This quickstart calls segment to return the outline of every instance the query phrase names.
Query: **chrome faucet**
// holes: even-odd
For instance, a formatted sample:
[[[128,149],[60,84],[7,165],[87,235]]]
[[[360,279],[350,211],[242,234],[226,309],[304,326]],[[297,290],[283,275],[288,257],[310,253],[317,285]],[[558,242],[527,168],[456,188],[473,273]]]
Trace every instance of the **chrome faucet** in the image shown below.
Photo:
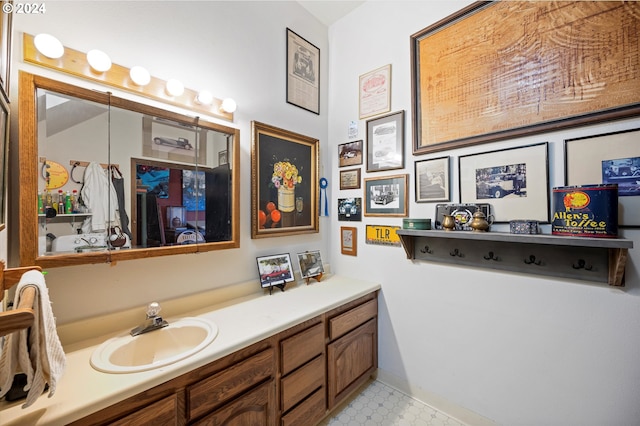
[[[162,317],[158,315],[161,309],[160,305],[156,302],[152,302],[147,306],[146,319],[143,323],[131,330],[130,335],[135,336],[148,332],[162,328],[169,325]]]

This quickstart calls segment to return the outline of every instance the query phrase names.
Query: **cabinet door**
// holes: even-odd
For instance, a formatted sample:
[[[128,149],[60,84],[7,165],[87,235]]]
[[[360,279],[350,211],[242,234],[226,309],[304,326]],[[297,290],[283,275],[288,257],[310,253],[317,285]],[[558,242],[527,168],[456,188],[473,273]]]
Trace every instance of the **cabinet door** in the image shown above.
[[[204,425],[213,426],[217,425],[234,426],[257,426],[274,425],[275,413],[275,388],[274,381],[270,380],[251,391],[239,397],[233,401],[193,424],[199,426]]]
[[[377,322],[374,318],[327,346],[328,383],[328,401],[329,409],[333,408],[360,385],[364,383],[377,367]]]

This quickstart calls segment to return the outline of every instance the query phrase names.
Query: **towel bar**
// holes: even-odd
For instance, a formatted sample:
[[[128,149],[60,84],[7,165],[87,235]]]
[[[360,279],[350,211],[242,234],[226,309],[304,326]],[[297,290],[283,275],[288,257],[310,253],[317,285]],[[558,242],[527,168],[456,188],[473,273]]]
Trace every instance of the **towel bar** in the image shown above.
[[[25,287],[21,295],[21,300],[19,306],[11,310],[4,312],[0,312],[0,337],[16,331],[30,327],[33,323],[34,319],[34,315],[33,304],[35,299],[36,287]],[[4,261],[0,261],[0,302],[4,297],[5,291],[19,282],[23,273],[32,270],[36,270],[41,271],[41,268],[37,266],[12,268],[5,269]]]

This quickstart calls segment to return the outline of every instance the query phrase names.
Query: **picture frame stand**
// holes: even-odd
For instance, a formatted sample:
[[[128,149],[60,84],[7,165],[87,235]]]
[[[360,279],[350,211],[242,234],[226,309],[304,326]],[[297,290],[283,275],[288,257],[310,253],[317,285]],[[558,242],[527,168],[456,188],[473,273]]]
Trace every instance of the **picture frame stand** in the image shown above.
[[[305,280],[307,285],[309,285],[311,279],[315,279],[318,282],[320,282],[322,278],[323,274],[322,272],[314,276],[310,277],[306,277]]]
[[[272,295],[273,288],[276,287],[280,289],[283,293],[285,290],[285,284],[283,283],[284,284],[279,284],[273,285],[269,287],[269,295]]]

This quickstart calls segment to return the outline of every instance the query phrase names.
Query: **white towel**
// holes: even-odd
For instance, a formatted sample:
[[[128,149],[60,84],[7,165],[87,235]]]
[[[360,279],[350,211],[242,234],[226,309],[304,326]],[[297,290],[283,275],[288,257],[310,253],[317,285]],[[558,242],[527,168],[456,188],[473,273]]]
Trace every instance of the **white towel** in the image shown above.
[[[47,287],[42,273],[34,270],[23,274],[16,290],[16,296],[14,302],[16,308],[19,304],[22,290],[28,286],[36,287],[36,295],[34,301],[34,311],[35,317],[33,325],[29,329],[30,333],[25,329],[7,335],[0,359],[0,398],[4,396],[9,390],[15,374],[22,372],[27,375],[27,383],[23,390],[28,391],[26,401],[22,408],[26,408],[33,404],[43,392],[48,382],[49,388],[49,397],[53,396],[66,364],[66,358],[58,336]]]

